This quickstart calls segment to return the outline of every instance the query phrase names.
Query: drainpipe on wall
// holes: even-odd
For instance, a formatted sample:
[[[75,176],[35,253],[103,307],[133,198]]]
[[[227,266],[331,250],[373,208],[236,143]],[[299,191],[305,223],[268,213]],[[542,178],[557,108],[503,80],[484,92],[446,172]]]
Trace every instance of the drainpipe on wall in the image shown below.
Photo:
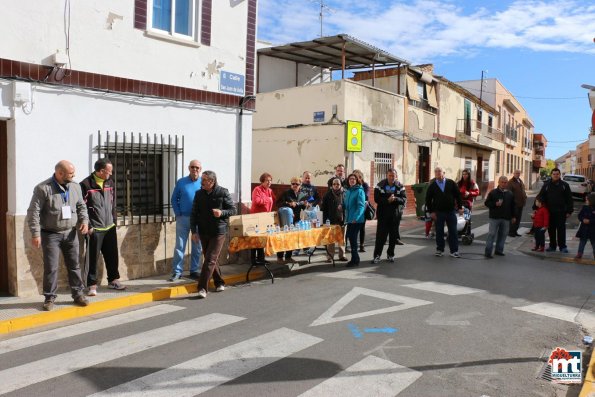
[[[248,95],[241,98],[239,104],[239,109],[236,133],[236,184],[235,188],[238,193],[238,215],[242,214],[242,141],[243,119],[243,112],[245,103],[256,98],[254,95]]]

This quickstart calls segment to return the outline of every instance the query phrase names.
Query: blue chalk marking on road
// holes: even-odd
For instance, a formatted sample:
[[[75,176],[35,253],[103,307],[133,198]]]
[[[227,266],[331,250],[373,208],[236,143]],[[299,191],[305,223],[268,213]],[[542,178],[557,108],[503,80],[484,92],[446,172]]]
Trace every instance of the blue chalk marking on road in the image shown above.
[[[357,326],[349,322],[348,327],[352,333],[355,338],[360,339],[364,336],[363,335],[357,327]]]
[[[364,331],[366,333],[394,333],[398,332],[398,329],[394,328],[387,327],[383,328],[365,328]]]

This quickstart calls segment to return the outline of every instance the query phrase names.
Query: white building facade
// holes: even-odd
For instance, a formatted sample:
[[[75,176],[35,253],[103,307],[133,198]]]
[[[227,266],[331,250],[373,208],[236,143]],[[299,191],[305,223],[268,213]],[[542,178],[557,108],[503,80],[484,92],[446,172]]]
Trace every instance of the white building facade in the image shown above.
[[[0,293],[23,296],[38,294],[41,290],[43,269],[40,251],[32,249],[25,217],[34,186],[51,175],[57,161],[67,159],[75,165],[77,182],[89,175],[96,159],[107,155],[113,162],[118,191],[119,235],[122,277],[130,279],[169,272],[175,236],[175,220],[168,201],[176,179],[187,174],[187,163],[192,159],[200,159],[204,169],[216,171],[220,185],[229,189],[236,202],[248,202],[250,195],[252,114],[255,79],[255,53],[257,0],[216,1],[210,0],[97,0],[85,2],[25,0],[3,6],[3,22],[0,26],[0,163],[0,171],[6,182],[0,198],[0,238],[7,246],[0,248]],[[60,275],[62,285],[66,282],[65,273]]]

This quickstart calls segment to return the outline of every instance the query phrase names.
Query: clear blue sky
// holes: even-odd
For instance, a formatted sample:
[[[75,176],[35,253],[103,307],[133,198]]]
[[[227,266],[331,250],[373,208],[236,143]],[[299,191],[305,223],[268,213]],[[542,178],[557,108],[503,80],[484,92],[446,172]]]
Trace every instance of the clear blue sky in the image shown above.
[[[546,157],[555,159],[588,138],[591,116],[586,90],[579,87],[584,83],[595,85],[595,0],[538,1],[478,0],[460,1],[438,0],[324,0],[323,36],[346,33],[416,64],[433,63],[437,74],[454,81],[480,79],[482,70],[488,70],[487,77],[496,78],[518,99],[534,121],[536,132],[545,134],[549,142]],[[278,44],[315,39],[320,35],[320,0],[259,0],[259,20],[258,39]]]

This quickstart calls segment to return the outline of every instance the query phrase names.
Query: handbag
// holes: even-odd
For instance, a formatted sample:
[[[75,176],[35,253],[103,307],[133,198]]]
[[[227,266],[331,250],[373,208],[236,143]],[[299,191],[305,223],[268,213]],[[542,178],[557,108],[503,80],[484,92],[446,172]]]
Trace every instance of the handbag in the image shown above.
[[[370,220],[370,221],[374,219],[376,215],[376,210],[372,204],[368,201],[366,203],[366,207],[364,211],[364,215],[366,220]]]

